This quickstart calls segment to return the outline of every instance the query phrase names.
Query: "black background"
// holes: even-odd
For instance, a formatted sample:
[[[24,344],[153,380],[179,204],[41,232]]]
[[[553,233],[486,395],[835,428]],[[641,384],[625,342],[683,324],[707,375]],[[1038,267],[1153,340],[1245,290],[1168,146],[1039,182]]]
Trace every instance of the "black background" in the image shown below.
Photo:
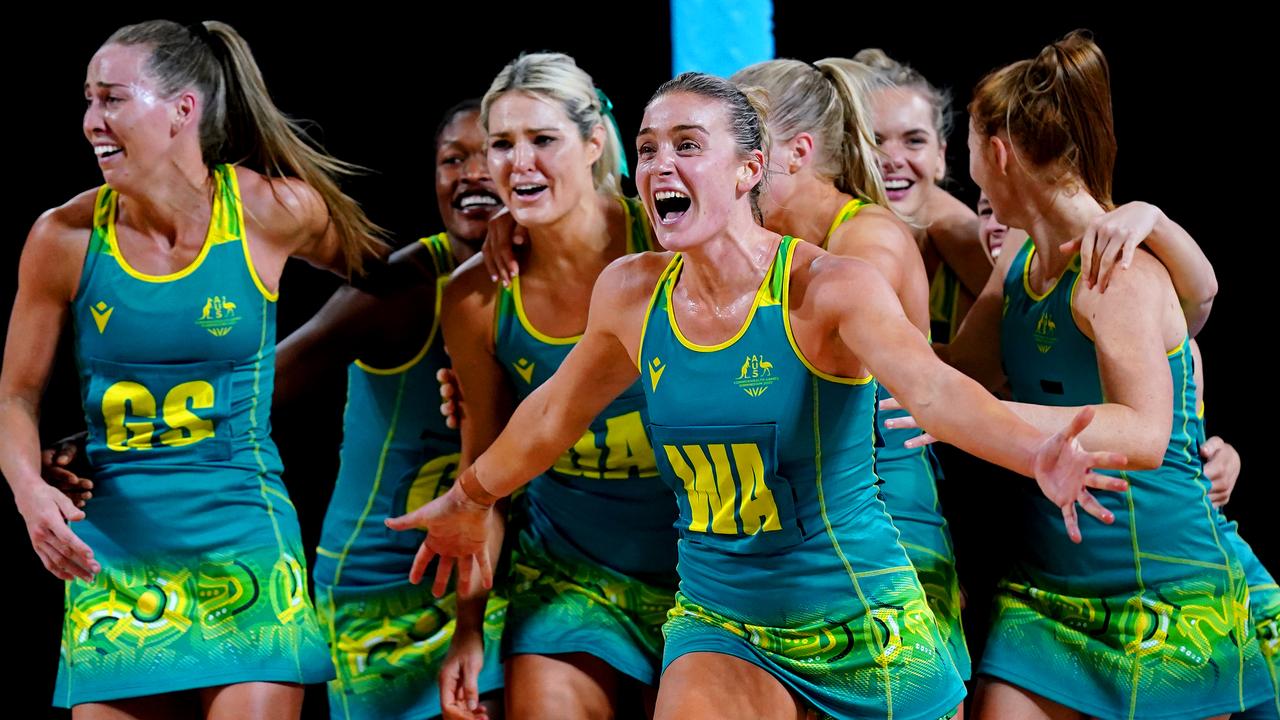
[[[611,97],[629,149],[647,97],[670,74],[670,10],[665,3],[570,6],[469,4],[412,13],[323,12],[287,17],[231,5],[185,14],[156,9],[51,15],[10,24],[4,46],[5,186],[0,247],[0,298],[11,298],[22,241],[37,214],[102,181],[80,129],[84,68],[97,47],[117,26],[164,15],[176,20],[220,19],[235,26],[250,42],[277,104],[290,114],[318,122],[317,134],[333,154],[375,170],[346,187],[401,242],[439,230],[433,187],[433,131],[443,110],[464,97],[481,95],[497,71],[519,51],[556,50],[571,53]],[[1268,286],[1273,233],[1265,191],[1275,161],[1275,137],[1265,40],[1246,17],[1220,12],[1222,20],[1165,12],[1159,18],[1123,19],[1084,9],[1030,14],[1030,5],[972,13],[969,3],[942,10],[901,4],[889,10],[851,4],[780,1],[775,11],[777,56],[814,60],[876,46],[915,65],[936,84],[951,87],[961,111],[975,82],[989,69],[1025,57],[1075,27],[1090,27],[1110,60],[1120,149],[1115,186],[1117,203],[1139,198],[1158,204],[1196,236],[1215,265],[1221,288],[1210,323],[1200,336],[1208,371],[1210,434],[1221,434],[1241,451],[1245,469],[1228,510],[1266,565],[1280,569],[1274,474],[1266,464],[1275,377],[1266,353],[1274,310]],[[62,584],[46,573],[31,550],[21,518],[10,508],[0,522],[8,560],[0,610],[9,634],[3,706],[11,717],[40,717],[51,697],[62,611]],[[1015,481],[969,461],[949,464],[945,498],[959,548],[959,566],[969,594],[970,645],[978,649],[988,583],[998,570],[1009,540],[1001,497]],[[272,418],[308,547],[313,549],[336,469],[344,380],[337,374],[305,401]],[[290,264],[281,283],[280,338],[311,316],[339,281],[300,264]],[[66,337],[47,395],[41,432],[52,440],[84,425]],[[963,114],[958,112],[948,154],[955,193],[971,204],[977,195],[967,176]],[[305,716],[324,717],[323,691],[310,690]]]

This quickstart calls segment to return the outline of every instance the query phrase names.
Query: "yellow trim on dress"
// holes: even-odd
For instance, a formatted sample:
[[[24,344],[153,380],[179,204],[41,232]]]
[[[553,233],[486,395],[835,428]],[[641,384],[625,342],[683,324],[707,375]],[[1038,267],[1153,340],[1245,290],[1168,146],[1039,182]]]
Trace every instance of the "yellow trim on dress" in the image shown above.
[[[782,301],[782,314],[785,333],[793,352],[811,374],[830,382],[849,385],[864,385],[873,380],[874,376],[870,374],[861,378],[846,378],[828,374],[822,371],[812,364],[799,348],[794,336],[790,321],[790,314],[789,293],[793,256],[796,244],[803,241],[796,239],[789,248],[785,262],[785,269],[786,275],[783,282]]]
[[[273,292],[268,290],[258,274],[253,262],[247,237],[247,227],[245,221],[243,209],[244,206],[236,172],[233,165],[226,166],[234,195],[240,230],[240,238],[247,267],[250,275],[255,285],[263,296],[271,302],[276,302],[279,297],[279,291]]]
[[[856,197],[851,199],[843,205],[836,215],[826,233],[821,245],[822,249],[826,250],[833,233],[848,220],[855,216],[860,209],[868,203]],[[846,213],[851,213],[847,216],[846,217]]]
[[[1039,302],[1045,299],[1054,291],[1064,275],[1071,266],[1070,261],[1067,267],[1063,271],[1046,290],[1043,294],[1037,294],[1031,288],[1029,280],[1032,259],[1036,253],[1034,241],[1029,239],[1028,242],[1031,243],[1031,247],[1024,262],[1023,275],[1022,274],[1023,287],[1028,296],[1032,298],[1035,302]]]
[[[673,255],[671,260],[659,276],[658,282],[656,283],[645,313],[638,344],[636,360],[638,369],[643,376],[644,370],[643,351],[645,338],[647,333],[648,324],[654,308],[670,274],[680,258],[678,253]]]
[[[427,339],[416,355],[406,362],[391,368],[378,368],[368,364],[357,358],[353,363],[361,370],[372,375],[385,376],[397,375],[406,372],[415,366],[425,358],[439,331],[441,323],[442,299],[444,288],[449,279],[448,274],[443,274],[439,266],[440,262],[436,257],[430,243],[431,237],[418,239],[420,244],[427,248],[433,259],[433,263],[437,266],[436,289],[434,301],[434,311],[432,325]],[[441,233],[444,237],[444,243],[447,251],[452,252],[451,242],[448,237],[447,233]]]
[[[105,241],[111,254],[124,272],[130,276],[143,282],[156,283],[164,283],[174,281],[190,275],[203,263],[214,243],[214,237],[217,233],[218,205],[221,193],[215,193],[209,224],[201,250],[193,261],[186,267],[172,273],[161,275],[152,275],[144,273],[131,266],[124,256],[120,248],[116,232],[116,223],[120,194],[113,191],[108,212]]]
[[[684,336],[678,326],[674,311],[672,293],[683,264],[683,258],[679,253],[673,262],[675,266],[671,275],[666,278],[664,290],[667,307],[668,320],[674,335],[683,346],[696,352],[715,352],[728,348],[744,336],[762,302],[767,294],[773,272],[773,265],[776,260],[776,249],[775,258],[767,268],[760,285],[757,290],[745,321],[735,334],[723,342],[708,346],[695,343]]]
[[[512,300],[518,320],[527,333],[539,341],[551,345],[568,345],[573,344],[581,340],[582,334],[569,337],[557,337],[546,335],[533,326],[526,314],[524,309],[520,287],[520,275],[511,277],[511,286]]]

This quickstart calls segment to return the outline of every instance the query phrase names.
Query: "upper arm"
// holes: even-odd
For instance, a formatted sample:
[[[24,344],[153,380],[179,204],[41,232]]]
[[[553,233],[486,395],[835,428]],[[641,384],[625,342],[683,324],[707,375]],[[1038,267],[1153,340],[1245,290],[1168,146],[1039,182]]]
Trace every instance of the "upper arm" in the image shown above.
[[[1172,422],[1173,392],[1166,347],[1172,343],[1170,321],[1174,316],[1181,323],[1182,316],[1165,269],[1152,257],[1140,252],[1130,271],[1119,275],[1104,294],[1077,283],[1073,306],[1075,317],[1082,329],[1095,342],[1099,373],[1104,394],[1108,402],[1127,406],[1138,413],[1142,427],[1164,444]]]
[[[331,220],[328,207],[320,193],[299,178],[269,178],[243,168],[236,168],[247,222],[250,227],[247,240],[250,244],[255,269],[268,288],[275,288],[288,256],[296,256],[319,268],[345,275],[346,265],[339,229]]]
[[[954,271],[969,292],[976,295],[984,288],[992,267],[991,261],[981,243],[979,219],[973,210],[948,193],[939,190],[928,229],[928,235],[935,245],[944,262]]]
[[[929,325],[928,286],[923,260],[914,239],[904,224],[889,212],[873,206],[864,210],[836,230],[828,244],[828,251],[835,255],[860,259],[870,264],[886,279],[897,295],[908,317],[923,333],[927,333]]]
[[[959,371],[973,378],[989,389],[999,388],[1005,380],[1001,362],[1001,323],[1004,299],[1004,282],[1017,253],[1011,249],[1001,254],[996,266],[989,274],[985,285],[950,343],[940,349],[939,355]]]
[[[493,333],[497,288],[485,272],[478,254],[456,271],[445,291],[441,311],[442,329],[462,398],[461,403],[462,469],[470,465],[497,437],[513,412],[516,402],[514,389],[496,356]]]
[[[29,234],[21,256],[17,292],[12,309],[4,355],[3,371],[0,375],[0,398],[18,398],[37,406],[52,368],[61,329],[69,316],[69,306],[76,292],[86,250],[91,224],[91,199],[87,218],[78,198],[70,204],[47,212],[35,223]]]

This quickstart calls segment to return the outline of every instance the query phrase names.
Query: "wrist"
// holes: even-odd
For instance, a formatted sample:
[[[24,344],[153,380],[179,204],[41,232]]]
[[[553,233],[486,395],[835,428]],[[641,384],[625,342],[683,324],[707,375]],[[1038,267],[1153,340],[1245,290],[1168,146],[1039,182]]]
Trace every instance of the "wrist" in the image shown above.
[[[501,497],[488,491],[481,483],[475,469],[477,465],[473,463],[459,475],[454,487],[470,502],[485,508],[491,508]]]

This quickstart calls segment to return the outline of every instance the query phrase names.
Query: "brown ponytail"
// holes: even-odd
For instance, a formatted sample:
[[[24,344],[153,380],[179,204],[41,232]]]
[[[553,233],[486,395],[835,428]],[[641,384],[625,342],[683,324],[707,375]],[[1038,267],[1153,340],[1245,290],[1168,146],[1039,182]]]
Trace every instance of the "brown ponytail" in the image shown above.
[[[1034,59],[1020,61],[990,73],[977,86],[969,110],[976,130],[987,138],[1007,130],[1017,152],[1022,153],[1034,168],[1052,173],[1046,180],[1057,183],[1070,175],[1077,178],[1087,192],[1105,208],[1112,208],[1112,178],[1117,149],[1111,103],[1109,69],[1105,56],[1087,32],[1077,30],[1042,50]]]

